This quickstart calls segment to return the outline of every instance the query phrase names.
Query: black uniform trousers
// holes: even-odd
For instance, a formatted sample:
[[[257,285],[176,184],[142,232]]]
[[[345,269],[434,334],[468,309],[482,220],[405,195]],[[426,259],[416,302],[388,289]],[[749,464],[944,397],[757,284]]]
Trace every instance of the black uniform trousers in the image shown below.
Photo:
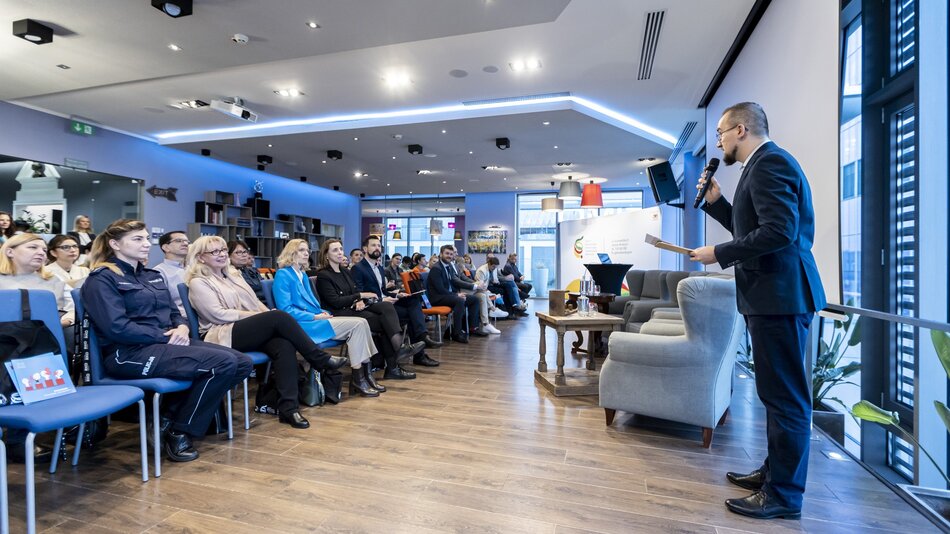
[[[755,382],[758,395],[766,409],[767,420],[768,454],[763,466],[766,473],[765,491],[786,506],[801,508],[806,479],[810,447],[812,402],[811,379],[805,365],[806,340],[813,313],[791,315],[745,315],[751,339],[755,371]]]
[[[479,301],[475,294],[468,294],[464,298],[460,297],[455,293],[445,295],[429,295],[430,303],[434,306],[445,306],[453,309],[453,319],[454,335],[461,335],[466,332],[465,325],[465,313],[468,312],[469,317],[469,321],[476,321],[470,328],[474,329],[478,328],[479,314]]]
[[[278,412],[286,416],[299,410],[298,393],[298,369],[296,353],[300,352],[310,363],[316,363],[320,359],[326,359],[323,353],[292,316],[282,311],[268,311],[235,322],[232,328],[232,348],[241,351],[262,351],[270,357],[274,374],[274,384],[279,396],[277,407]]]
[[[165,412],[172,421],[172,430],[198,437],[205,436],[216,408],[227,391],[250,375],[253,367],[250,359],[244,354],[234,349],[193,339],[188,346],[161,344],[145,345],[113,352],[103,359],[105,370],[110,376],[129,379],[162,378],[194,381],[190,389],[165,396]]]

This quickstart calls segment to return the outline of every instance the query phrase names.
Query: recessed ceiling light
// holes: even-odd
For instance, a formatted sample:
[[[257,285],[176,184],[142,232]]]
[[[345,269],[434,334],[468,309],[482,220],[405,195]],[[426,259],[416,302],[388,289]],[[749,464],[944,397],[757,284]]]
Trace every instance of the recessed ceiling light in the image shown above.
[[[271,144],[267,144],[268,149],[269,148],[271,148],[274,146]]]
[[[321,162],[322,164],[326,164],[327,162],[326,160],[322,160]]]
[[[321,28],[321,26],[315,22],[311,21],[307,21],[309,22],[306,22],[306,26],[311,29],[317,29]]]
[[[515,186],[516,191],[518,189],[520,188],[517,186]]]
[[[504,176],[503,181],[507,181],[507,177],[505,177]]]
[[[540,59],[534,58],[529,58],[531,59],[523,60],[519,59],[508,63],[512,71],[518,72],[528,70],[536,70],[541,68],[542,66]]]
[[[354,141],[358,141],[359,139],[358,137],[354,137],[353,139]]]
[[[386,184],[388,188],[391,184],[389,183],[388,183]]]
[[[202,107],[208,106],[208,103],[198,99],[183,101],[173,104],[172,103],[172,107],[179,109],[198,109]]]
[[[411,84],[412,81],[408,74],[404,72],[393,72],[384,76],[383,81],[388,87],[393,89],[405,87]]]
[[[444,129],[442,130],[441,131],[442,134],[446,134],[448,132]]]
[[[287,97],[292,97],[303,96],[304,93],[294,88],[290,88],[288,89],[284,89],[274,90],[274,93],[280,96]]]
[[[182,48],[178,45],[174,43],[170,43],[167,47],[171,50],[174,51],[179,52],[177,51],[182,51]]]
[[[554,145],[553,147],[554,149],[558,149],[558,145]]]
[[[500,169],[500,167],[495,165],[485,165],[487,166],[482,166],[483,170],[491,171]]]
[[[468,152],[470,155],[474,153],[473,151],[470,151]]]
[[[445,184],[448,182],[445,180],[443,180],[442,183]]]
[[[543,126],[547,126],[550,125],[550,121],[543,121],[542,124]]]
[[[397,159],[396,156],[392,156],[392,159],[395,160]]]
[[[416,170],[417,174],[422,175],[426,175],[431,174],[432,171],[431,170],[423,169],[421,170]]]
[[[464,189],[460,189],[460,192],[464,192]]]
[[[92,180],[92,184],[98,184],[102,181],[97,179],[98,180]]]
[[[57,67],[64,70],[67,70],[71,68],[70,66],[63,64],[58,64]]]

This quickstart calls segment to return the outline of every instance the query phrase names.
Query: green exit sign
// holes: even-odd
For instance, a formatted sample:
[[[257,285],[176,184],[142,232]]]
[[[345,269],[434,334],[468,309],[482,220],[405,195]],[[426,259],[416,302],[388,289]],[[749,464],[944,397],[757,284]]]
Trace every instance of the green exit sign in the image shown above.
[[[75,134],[79,135],[92,136],[95,132],[95,126],[79,121],[70,119],[69,124],[69,131]]]

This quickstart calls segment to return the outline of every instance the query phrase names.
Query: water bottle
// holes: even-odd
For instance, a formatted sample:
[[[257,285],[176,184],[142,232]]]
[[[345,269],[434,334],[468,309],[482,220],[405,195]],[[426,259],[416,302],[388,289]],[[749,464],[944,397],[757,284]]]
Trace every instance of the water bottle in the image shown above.
[[[578,315],[585,317],[590,315],[590,302],[588,297],[583,293],[578,297],[577,304]]]

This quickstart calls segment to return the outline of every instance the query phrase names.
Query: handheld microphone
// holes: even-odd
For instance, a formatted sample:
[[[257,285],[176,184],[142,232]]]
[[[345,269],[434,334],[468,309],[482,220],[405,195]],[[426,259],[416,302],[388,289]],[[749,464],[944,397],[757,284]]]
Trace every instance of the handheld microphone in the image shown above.
[[[698,192],[694,202],[694,209],[698,209],[712,181],[712,178],[718,168],[720,161],[718,158],[711,158],[707,166],[704,170],[706,174],[705,182]]]

